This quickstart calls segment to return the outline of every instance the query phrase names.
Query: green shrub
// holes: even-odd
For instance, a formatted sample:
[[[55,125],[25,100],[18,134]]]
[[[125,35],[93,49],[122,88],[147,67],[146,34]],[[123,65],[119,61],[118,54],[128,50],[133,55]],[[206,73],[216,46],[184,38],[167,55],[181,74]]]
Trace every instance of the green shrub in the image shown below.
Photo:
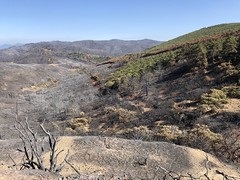
[[[213,147],[215,147],[215,146],[223,141],[223,138],[221,134],[215,133],[211,131],[207,125],[197,124],[194,128],[187,131],[184,136],[182,136],[180,141],[181,143],[182,144],[187,145],[191,147],[198,148],[206,151],[211,152],[213,151]]]
[[[160,127],[159,131],[155,136],[156,138],[156,135],[159,140],[163,140],[165,141],[178,143],[178,144],[200,149],[205,150],[209,152],[213,152],[213,147],[215,147],[222,142],[223,139],[221,134],[215,133],[211,131],[207,125],[197,124],[196,126],[191,129],[187,130],[183,130],[179,129],[179,127],[172,125],[165,125],[161,127]]]
[[[87,117],[75,117],[77,118],[72,118],[67,124],[68,130],[68,132],[70,127],[71,129],[76,131],[77,132],[82,132],[80,133],[84,132],[85,133],[90,131],[90,127],[91,119]]]
[[[240,86],[234,86],[230,87],[227,87],[223,88],[223,90],[227,95],[227,97],[231,98],[235,98],[240,99]]]
[[[215,89],[211,89],[211,91],[210,93],[206,93],[201,96],[201,107],[206,111],[214,110],[220,108],[222,108],[224,103],[225,105],[228,101],[227,100],[227,96],[225,92],[221,90]]]
[[[183,136],[183,131],[180,130],[177,126],[171,125],[166,125],[162,126],[157,134],[159,136],[157,137],[167,141],[171,141],[175,142]]]

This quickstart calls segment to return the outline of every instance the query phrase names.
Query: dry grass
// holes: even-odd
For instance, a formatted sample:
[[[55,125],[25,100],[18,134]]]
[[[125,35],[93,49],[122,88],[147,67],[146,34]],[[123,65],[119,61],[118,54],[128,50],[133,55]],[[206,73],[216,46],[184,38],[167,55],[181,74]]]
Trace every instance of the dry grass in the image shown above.
[[[22,91],[37,91],[43,89],[52,87],[56,85],[57,85],[58,81],[59,80],[49,78],[47,81],[34,85],[33,85],[29,87],[23,88]]]

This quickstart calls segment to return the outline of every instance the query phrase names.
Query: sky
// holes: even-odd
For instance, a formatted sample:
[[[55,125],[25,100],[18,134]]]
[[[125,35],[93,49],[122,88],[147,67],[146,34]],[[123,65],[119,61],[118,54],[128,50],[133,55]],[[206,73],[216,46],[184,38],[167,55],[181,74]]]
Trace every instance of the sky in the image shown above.
[[[0,44],[11,43],[9,44],[59,40],[62,41],[95,40],[124,39],[125,40],[150,39],[165,41],[172,39],[179,36],[201,28],[224,23],[240,22],[240,0],[0,0]]]

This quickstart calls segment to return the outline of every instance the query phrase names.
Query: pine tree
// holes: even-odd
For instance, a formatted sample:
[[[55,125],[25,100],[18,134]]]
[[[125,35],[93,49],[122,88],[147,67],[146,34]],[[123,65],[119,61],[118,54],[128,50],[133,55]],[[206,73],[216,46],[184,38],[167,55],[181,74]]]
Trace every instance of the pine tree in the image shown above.
[[[220,38],[216,40],[214,40],[212,41],[207,43],[208,54],[207,55],[208,60],[211,60],[213,63],[220,60],[221,58],[221,54],[223,43],[221,39]]]
[[[237,54],[238,50],[237,52],[238,45],[238,41],[236,36],[231,36],[227,38],[226,39],[223,44],[223,51],[222,49],[223,58],[226,60],[232,61],[236,61]]]
[[[207,53],[207,49],[204,44],[200,43],[199,43],[195,45],[194,46],[191,53],[192,53],[192,57],[195,62],[195,65],[200,68],[206,68],[208,66]]]
[[[238,41],[237,49],[236,62],[238,64],[240,64],[240,38],[239,36]]]

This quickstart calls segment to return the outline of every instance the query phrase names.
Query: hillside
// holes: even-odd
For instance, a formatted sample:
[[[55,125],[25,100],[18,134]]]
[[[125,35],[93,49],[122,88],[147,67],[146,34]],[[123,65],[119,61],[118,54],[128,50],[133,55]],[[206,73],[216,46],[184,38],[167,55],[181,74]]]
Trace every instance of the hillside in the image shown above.
[[[196,68],[207,68],[208,64],[222,61],[226,61],[226,59],[230,58],[234,59],[232,63],[235,65],[239,65],[237,60],[238,56],[239,44],[240,24],[224,24],[202,29],[177,38],[161,44],[157,46],[147,50],[141,53],[135,54],[131,54],[118,58],[116,62],[130,60],[135,61],[129,63],[118,71],[112,76],[113,80],[109,85],[112,83],[116,86],[118,82],[116,81],[120,81],[126,77],[135,77],[139,76],[143,73],[158,68],[159,65],[164,68],[169,67],[172,65],[180,64],[185,61],[188,61],[193,67],[196,66]]]
[[[24,122],[27,116],[30,127],[38,132],[39,137],[44,134],[38,127],[39,123],[45,122],[46,129],[60,139],[59,144],[59,150],[68,148],[73,151],[70,157],[71,162],[83,173],[94,178],[103,176],[124,179],[140,179],[141,176],[150,179],[160,179],[175,173],[191,177],[196,177],[218,179],[227,174],[229,179],[237,179],[239,173],[240,153],[240,23],[219,25],[206,28],[190,33],[140,52],[126,55],[122,52],[121,56],[110,58],[116,51],[108,45],[102,47],[100,42],[89,41],[72,43],[58,42],[30,44],[18,47],[0,51],[0,138],[2,167],[6,168],[12,161],[7,154],[8,153],[20,161],[17,149],[21,141],[14,139],[20,136],[14,127],[16,116],[19,121]],[[67,176],[75,172],[68,166],[62,173]],[[19,175],[31,175],[31,171],[23,171]],[[9,175],[9,170],[0,172],[5,177]],[[78,44],[85,43],[83,52]],[[52,175],[37,173],[38,177]],[[121,171],[127,169],[128,173]]]
[[[201,41],[206,41],[212,39],[219,38],[222,36],[228,35],[231,34],[239,33],[240,28],[240,24],[238,23],[232,23],[230,24],[222,24],[209,27],[206,27],[201,29],[176,38],[151,48],[145,51],[146,53],[150,53],[155,51],[159,51],[167,49],[170,49],[179,46],[181,46],[186,43],[191,44],[191,43],[195,43]]]
[[[193,44],[197,44],[197,43],[213,41],[215,39],[221,39],[226,36],[233,35],[239,35],[240,27],[239,23],[233,23],[229,24],[222,24],[204,28],[181,36],[171,40],[162,43],[158,45],[145,50],[136,54],[130,54],[119,57],[114,58],[108,61],[113,62],[119,61],[123,62],[141,58],[142,57],[152,56],[155,55],[160,54],[164,52],[168,52],[173,51],[179,49],[184,46],[187,46]]]
[[[240,153],[239,149],[240,119],[240,33],[240,24],[224,24],[202,29],[169,41],[140,53],[120,57],[112,66],[122,61],[123,65],[108,77],[104,83],[102,90],[104,94],[116,93],[121,99],[119,103],[113,107],[106,107],[104,117],[110,117],[114,116],[116,119],[112,125],[107,126],[106,131],[111,134],[118,133],[127,137],[135,137],[147,140],[163,140],[198,148],[214,153],[223,158],[231,158],[223,152],[217,152],[220,147],[224,149],[223,145],[218,146],[217,144],[225,143],[225,146],[234,146],[232,153],[232,161],[239,163]]]

